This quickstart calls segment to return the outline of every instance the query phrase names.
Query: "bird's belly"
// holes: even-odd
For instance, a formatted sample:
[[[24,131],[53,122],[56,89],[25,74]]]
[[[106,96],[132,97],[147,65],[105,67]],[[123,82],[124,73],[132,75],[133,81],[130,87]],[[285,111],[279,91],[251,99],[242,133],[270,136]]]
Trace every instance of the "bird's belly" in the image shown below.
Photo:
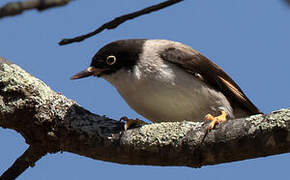
[[[153,122],[176,121],[202,121],[205,115],[209,113],[215,115],[219,115],[221,108],[227,109],[230,108],[229,102],[227,100],[222,94],[202,84],[196,84],[193,86],[191,85],[180,88],[182,86],[174,85],[163,85],[159,83],[154,86],[151,81],[151,86],[133,87],[132,89],[127,87],[126,90],[121,89],[117,89],[121,95],[126,101],[130,107],[140,114],[148,119]]]
[[[159,65],[158,68],[151,64],[147,65],[143,65],[141,64],[132,71],[133,72],[120,71],[110,76],[103,77],[110,82],[118,91],[131,108],[152,122],[177,121],[202,121],[205,115],[210,113],[215,116],[219,115],[221,110],[226,111],[229,117],[233,119],[233,113],[231,105],[225,96],[220,92],[212,88],[202,81],[187,73],[181,69],[171,64],[167,64]]]
[[[182,120],[195,121],[202,120],[201,113],[202,109],[206,106],[204,102],[199,103],[195,102],[193,97],[187,96],[185,94],[178,92],[161,92],[163,93],[149,92],[147,91],[145,96],[144,93],[141,99],[140,96],[136,97],[132,96],[131,98],[125,98],[128,104],[137,112],[153,122],[174,121],[184,121]]]

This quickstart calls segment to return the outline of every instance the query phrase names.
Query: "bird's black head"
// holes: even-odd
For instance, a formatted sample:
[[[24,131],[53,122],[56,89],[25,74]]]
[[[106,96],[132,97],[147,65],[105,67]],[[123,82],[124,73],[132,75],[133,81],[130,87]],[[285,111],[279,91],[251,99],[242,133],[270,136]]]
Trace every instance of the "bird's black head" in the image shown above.
[[[125,40],[121,40],[109,43],[103,47],[96,53],[92,59],[92,60],[91,64],[89,68],[73,76],[71,79],[77,79],[87,77],[93,75],[100,77],[100,76],[105,75],[103,74],[108,75],[113,73],[123,68],[127,69],[131,69],[136,63],[138,60],[139,56],[142,52],[143,43],[147,40],[143,39],[129,39]]]

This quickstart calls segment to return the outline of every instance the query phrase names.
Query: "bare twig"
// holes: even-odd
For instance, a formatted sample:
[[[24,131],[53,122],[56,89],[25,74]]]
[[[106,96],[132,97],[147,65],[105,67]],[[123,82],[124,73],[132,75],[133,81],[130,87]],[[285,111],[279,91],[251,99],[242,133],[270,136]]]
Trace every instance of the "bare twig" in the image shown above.
[[[151,6],[146,8],[129,14],[123,15],[118,17],[113,20],[106,23],[101,26],[94,31],[84,35],[78,36],[74,38],[68,39],[64,39],[59,42],[59,45],[64,45],[76,42],[80,42],[97,34],[101,32],[106,29],[113,29],[120,25],[121,24],[131,19],[133,19],[140,16],[162,9],[177,3],[182,1],[184,0],[169,0],[159,4]]]
[[[288,3],[286,4],[290,6],[290,0],[284,0],[284,2]]]
[[[27,169],[27,168],[32,167],[33,167],[36,161],[37,161],[44,156],[47,152],[45,152],[43,148],[36,146],[31,145],[13,164],[10,168],[5,171],[0,177],[0,180],[11,180],[15,179]]]
[[[8,3],[2,7],[0,7],[0,18],[17,15],[21,14],[23,11],[32,9],[36,9],[40,11],[50,8],[58,6],[63,6],[69,3],[72,0],[26,0],[28,1],[20,2],[14,2]]]

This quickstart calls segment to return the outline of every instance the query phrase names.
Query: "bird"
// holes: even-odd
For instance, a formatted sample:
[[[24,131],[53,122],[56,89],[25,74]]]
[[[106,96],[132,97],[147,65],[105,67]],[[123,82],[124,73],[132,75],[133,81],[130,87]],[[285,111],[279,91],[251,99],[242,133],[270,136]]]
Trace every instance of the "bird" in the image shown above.
[[[78,79],[93,76],[100,77],[104,79],[114,86],[118,92],[131,108],[144,117],[154,123],[179,121],[191,121],[198,122],[207,120],[211,121],[207,129],[213,129],[216,124],[227,121],[229,119],[239,118],[262,113],[249,99],[229,75],[220,67],[206,57],[189,46],[179,42],[162,39],[125,39],[114,41],[102,47],[93,57],[90,66],[86,69],[72,76],[71,79]],[[140,119],[132,120],[125,118],[126,122],[125,129],[129,128],[132,124],[137,123]]]

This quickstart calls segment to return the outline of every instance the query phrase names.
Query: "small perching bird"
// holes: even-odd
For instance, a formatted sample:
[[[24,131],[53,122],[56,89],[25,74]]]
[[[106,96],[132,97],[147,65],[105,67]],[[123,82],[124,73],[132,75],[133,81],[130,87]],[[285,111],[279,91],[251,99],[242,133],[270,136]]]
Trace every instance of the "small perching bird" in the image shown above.
[[[222,122],[228,119],[239,118],[261,113],[258,109],[246,96],[235,82],[221,68],[193,49],[188,46],[181,43],[167,40],[128,39],[113,42],[106,45],[97,52],[93,58],[90,67],[83,71],[75,75],[70,79],[77,79],[92,76],[102,77],[113,85],[128,104],[135,111],[153,122],[178,121],[197,121],[208,120],[212,121],[209,126],[210,130],[214,127],[216,123]]]

